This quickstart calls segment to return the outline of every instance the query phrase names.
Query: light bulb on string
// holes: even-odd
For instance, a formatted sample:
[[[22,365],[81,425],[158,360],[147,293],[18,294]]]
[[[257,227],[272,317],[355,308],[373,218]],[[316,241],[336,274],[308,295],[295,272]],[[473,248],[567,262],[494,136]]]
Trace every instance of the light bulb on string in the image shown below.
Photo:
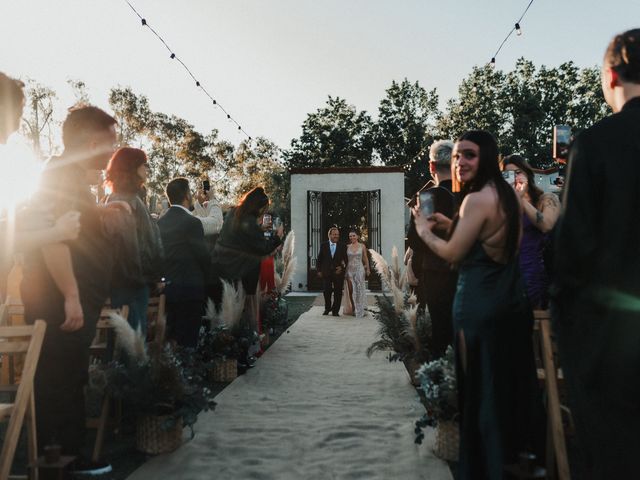
[[[522,30],[519,23],[516,23],[515,26],[516,34],[519,36],[523,35],[522,34]]]
[[[495,57],[492,57],[490,64],[491,68],[495,68],[496,66],[496,61]]]

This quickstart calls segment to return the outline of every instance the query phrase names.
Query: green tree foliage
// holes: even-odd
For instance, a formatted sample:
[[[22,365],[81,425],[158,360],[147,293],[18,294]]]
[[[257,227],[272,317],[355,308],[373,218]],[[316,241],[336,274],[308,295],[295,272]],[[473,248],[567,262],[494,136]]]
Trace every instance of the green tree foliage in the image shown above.
[[[109,104],[113,111],[118,122],[117,128],[118,136],[118,140],[121,145],[136,147],[142,147],[144,143],[145,135],[151,127],[152,114],[147,97],[141,95],[137,95],[128,87],[117,87],[111,89],[109,95]]]
[[[289,167],[329,167],[366,166],[371,165],[374,140],[373,120],[365,111],[358,112],[354,106],[350,105],[343,99],[329,96],[325,107],[319,109],[314,113],[309,113],[302,125],[302,134],[299,138],[292,140],[290,149],[285,152],[285,158]]]
[[[259,137],[253,142],[242,142],[234,152],[234,164],[228,172],[232,178],[239,179],[235,187],[235,198],[239,197],[256,186],[263,186],[271,201],[271,209],[280,216],[288,220],[288,215],[290,195],[290,179],[279,148],[272,142],[265,138]]]
[[[400,83],[393,81],[380,103],[375,131],[375,149],[380,160],[384,165],[397,166],[405,166],[406,170],[405,185],[405,195],[410,195],[427,182],[430,177],[426,166],[424,154],[434,139],[436,122],[440,115],[438,107],[438,96],[435,89],[427,92],[418,82],[412,83],[405,79]]]
[[[378,119],[375,131],[375,147],[382,163],[386,165],[393,165],[402,166],[413,160],[432,140],[435,128],[435,122],[439,116],[438,101],[438,96],[435,89],[428,92],[417,82],[411,84],[406,78],[400,83],[393,81],[391,85],[386,91],[386,96],[381,100],[378,113]]]
[[[55,103],[57,97],[56,93],[50,88],[32,79],[26,79],[26,99],[23,117],[22,133],[31,141],[34,152],[39,158],[46,158],[59,152],[59,136],[57,133],[60,122],[54,119]]]
[[[442,136],[454,138],[466,130],[479,128],[489,130],[497,136],[502,154],[518,153],[524,155],[536,168],[546,168],[552,165],[552,142],[553,126],[560,124],[569,124],[575,133],[591,125],[610,113],[601,92],[598,68],[580,69],[571,61],[554,68],[541,67],[537,69],[533,63],[521,57],[513,70],[505,74],[488,66],[474,68],[471,74],[460,85],[458,98],[449,101],[446,112],[439,122],[439,129]]]

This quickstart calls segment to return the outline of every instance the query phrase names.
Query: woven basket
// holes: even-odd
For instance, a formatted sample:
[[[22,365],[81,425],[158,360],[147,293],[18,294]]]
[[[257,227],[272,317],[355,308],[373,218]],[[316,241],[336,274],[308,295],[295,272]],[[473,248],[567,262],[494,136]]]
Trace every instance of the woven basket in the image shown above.
[[[136,448],[140,451],[149,454],[158,454],[171,452],[177,449],[182,443],[182,437],[183,425],[181,417],[177,418],[174,427],[168,430],[161,429],[163,424],[170,417],[167,415],[156,416],[152,415],[146,415],[139,418],[137,422],[136,435]]]
[[[226,358],[228,359],[216,359],[210,372],[210,377],[212,381],[217,382],[232,382],[237,376],[237,359]]]
[[[459,426],[457,422],[453,421],[439,421],[436,428],[435,435],[435,441],[434,454],[438,457],[450,461],[457,461],[459,453]]]

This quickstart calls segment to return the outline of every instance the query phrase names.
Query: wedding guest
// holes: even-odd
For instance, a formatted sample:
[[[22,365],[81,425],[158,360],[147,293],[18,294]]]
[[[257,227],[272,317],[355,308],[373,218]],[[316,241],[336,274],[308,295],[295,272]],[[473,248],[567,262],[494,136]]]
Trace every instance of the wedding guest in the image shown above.
[[[115,203],[114,208],[98,208],[88,180],[97,171],[104,169],[113,152],[116,140],[115,119],[97,107],[83,106],[71,109],[62,126],[63,154],[50,159],[42,176],[41,189],[35,197],[37,203],[51,205],[57,216],[74,209],[80,212],[80,232],[76,240],[48,245],[26,255],[24,277],[21,287],[26,322],[32,323],[37,319],[44,319],[48,324],[34,381],[38,448],[54,443],[61,445],[63,454],[78,456],[74,469],[78,473],[104,473],[111,470],[110,465],[88,461],[82,450],[85,445],[85,408],[84,387],[87,381],[89,362],[89,347],[96,333],[96,325],[102,308],[109,294],[113,253],[113,221],[118,218],[120,205]]]
[[[524,293],[517,257],[521,223],[521,207],[514,191],[503,178],[499,168],[497,141],[487,131],[469,131],[458,138],[453,151],[457,176],[462,186],[462,203],[452,225],[452,231],[448,240],[441,239],[432,232],[437,222],[423,216],[418,205],[413,211],[417,233],[434,253],[450,263],[458,265],[458,282],[453,307],[454,341],[460,410],[460,450],[459,479],[504,478],[504,465],[517,462],[517,454],[534,445],[535,413],[533,406],[537,397],[537,383],[532,344],[533,315]]]
[[[210,271],[210,256],[205,241],[202,223],[192,215],[190,210],[193,205],[193,199],[188,180],[179,176],[168,183],[165,190],[170,206],[167,211],[158,221],[165,258],[164,268],[166,283],[165,289],[167,318],[167,338],[174,340],[177,344],[188,347],[196,347],[204,313],[206,289]]]
[[[365,316],[366,298],[366,289],[365,280],[370,274],[370,270],[366,246],[358,240],[360,240],[358,233],[354,230],[349,230],[349,243],[347,246],[347,253],[348,261],[346,269],[347,302],[343,310],[343,314],[353,315],[360,318]]]
[[[509,155],[503,159],[503,166],[505,171],[513,171],[515,175],[514,187],[523,208],[523,233],[521,241],[519,262],[525,283],[530,303],[534,309],[546,309],[548,305],[548,297],[549,279],[544,260],[544,249],[548,240],[547,235],[555,225],[560,213],[560,203],[558,198],[555,194],[550,192],[546,193],[536,186],[534,172],[525,159],[518,155]]]
[[[346,267],[348,262],[347,245],[339,241],[340,232],[338,228],[334,226],[329,229],[328,234],[328,241],[323,242],[320,247],[316,262],[316,267],[318,275],[323,281],[323,289],[325,304],[323,315],[327,315],[331,312],[333,316],[339,316],[339,310],[341,305]]]
[[[443,356],[448,346],[452,344],[452,308],[458,275],[451,265],[434,253],[417,235],[414,220],[412,216],[407,238],[409,246],[412,250],[411,263],[412,270],[418,281],[416,289],[419,304],[423,307],[426,305],[432,322],[433,342],[433,354],[437,357]],[[440,140],[431,145],[429,152],[429,170],[435,184],[423,190],[432,195],[434,205],[434,211],[449,219],[453,217],[456,203],[452,191],[451,162],[451,155],[453,148],[453,142],[446,140]],[[448,228],[436,229],[436,234],[441,238],[446,238]]]
[[[638,304],[640,296],[640,223],[637,218],[640,205],[638,181],[640,175],[640,29],[636,28],[614,36],[606,49],[601,73],[603,96],[614,113],[577,136],[570,150],[569,169],[563,202],[563,212],[557,228],[553,293],[554,313],[562,366],[569,391],[570,404],[586,470],[593,479],[638,478],[638,454],[640,448],[640,315]]]
[[[162,278],[163,249],[158,226],[151,217],[146,205],[142,200],[140,195],[148,174],[148,166],[146,154],[138,148],[123,147],[117,150],[107,166],[105,186],[113,192],[106,198],[106,204],[115,201],[124,201],[130,205],[132,212],[132,228],[130,232],[133,247],[126,258],[122,258],[121,264],[115,267],[111,292],[111,305],[116,309],[128,304],[129,309],[128,322],[135,330],[139,330],[145,339],[147,331],[147,313],[150,291]]]
[[[236,207],[232,208],[227,214],[219,237],[215,247],[212,261],[215,274],[220,279],[235,283],[240,281],[246,295],[245,314],[245,321],[248,327],[256,332],[258,328],[259,302],[257,291],[259,279],[261,260],[274,253],[282,242],[283,226],[278,227],[274,236],[266,237],[260,224],[263,214],[267,211],[269,204],[269,198],[262,187],[256,187],[245,194]]]

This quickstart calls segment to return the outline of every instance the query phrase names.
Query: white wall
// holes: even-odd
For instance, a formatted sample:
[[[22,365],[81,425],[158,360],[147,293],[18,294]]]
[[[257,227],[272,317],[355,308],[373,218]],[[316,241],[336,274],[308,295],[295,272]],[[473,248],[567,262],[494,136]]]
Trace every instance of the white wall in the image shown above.
[[[307,191],[336,192],[367,191],[380,189],[381,225],[381,234],[382,254],[385,258],[390,259],[392,247],[396,246],[401,256],[404,251],[404,219],[405,215],[404,192],[404,174],[400,172],[370,172],[365,173],[343,173],[301,174],[296,173],[291,175],[291,226],[296,236],[295,252],[297,257],[297,268],[292,280],[293,291],[307,291]]]

